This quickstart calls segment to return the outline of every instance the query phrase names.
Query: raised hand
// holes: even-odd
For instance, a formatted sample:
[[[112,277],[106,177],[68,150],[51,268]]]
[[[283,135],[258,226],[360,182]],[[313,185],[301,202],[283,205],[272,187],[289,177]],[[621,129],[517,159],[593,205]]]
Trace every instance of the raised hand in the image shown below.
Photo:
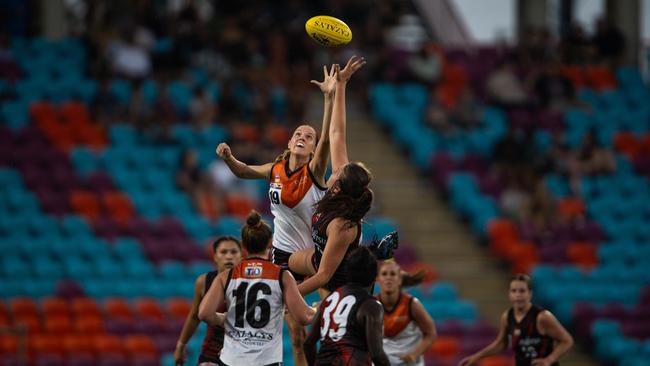
[[[220,143],[217,147],[215,151],[218,156],[222,159],[226,160],[233,156],[232,155],[230,147],[225,143]]]
[[[334,74],[334,66],[333,64],[329,72],[328,71],[326,66],[323,66],[324,77],[322,82],[315,80],[311,80],[310,83],[317,85],[326,97],[333,97],[335,91],[336,81]]]
[[[348,61],[346,65],[343,69],[339,71],[337,77],[337,81],[347,82],[354,73],[366,64],[365,58],[356,56],[352,56]],[[334,65],[337,66],[339,65]]]

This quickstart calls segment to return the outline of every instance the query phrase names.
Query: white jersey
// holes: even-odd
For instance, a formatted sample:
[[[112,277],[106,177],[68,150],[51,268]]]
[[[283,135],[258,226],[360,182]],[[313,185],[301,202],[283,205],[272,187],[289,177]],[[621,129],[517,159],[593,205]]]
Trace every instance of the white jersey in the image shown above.
[[[282,335],[284,316],[284,305],[281,281],[282,269],[278,266],[264,259],[250,258],[242,261],[230,271],[225,291],[226,313],[224,344],[220,358],[222,362],[228,365],[244,365],[248,366],[265,365],[282,361]]]
[[[293,172],[288,171],[288,160],[281,160],[273,165],[270,178],[269,197],[271,205],[271,211],[274,217],[273,247],[291,253],[304,249],[310,249],[314,246],[311,235],[311,222],[316,203],[325,195],[326,188],[319,185],[314,178],[307,164]]]
[[[388,312],[384,307],[384,329],[383,348],[389,359],[391,366],[402,365],[408,365],[400,359],[399,356],[403,355],[413,350],[422,339],[423,335],[419,328],[412,318],[410,310],[411,304],[413,297],[407,294],[402,293],[398,302],[392,310]],[[409,363],[409,365],[424,366],[424,360],[421,355],[414,363]]]

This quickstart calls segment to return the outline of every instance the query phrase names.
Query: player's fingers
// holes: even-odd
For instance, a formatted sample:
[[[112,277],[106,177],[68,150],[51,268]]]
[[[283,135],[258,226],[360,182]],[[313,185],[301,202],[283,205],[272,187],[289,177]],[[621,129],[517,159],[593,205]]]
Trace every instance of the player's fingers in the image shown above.
[[[333,76],[335,68],[334,66],[336,65],[332,64],[331,67],[329,75],[332,76]]]

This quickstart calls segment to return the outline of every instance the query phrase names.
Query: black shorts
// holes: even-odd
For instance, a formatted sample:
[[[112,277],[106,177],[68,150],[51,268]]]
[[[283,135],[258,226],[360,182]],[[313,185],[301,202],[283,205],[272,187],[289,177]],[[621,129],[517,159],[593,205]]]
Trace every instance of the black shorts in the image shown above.
[[[290,257],[292,253],[287,252],[279,249],[275,247],[271,247],[270,258],[271,262],[278,265],[284,269],[289,271],[293,275],[295,279],[298,283],[302,282],[305,278],[305,276],[290,270],[288,262]]]

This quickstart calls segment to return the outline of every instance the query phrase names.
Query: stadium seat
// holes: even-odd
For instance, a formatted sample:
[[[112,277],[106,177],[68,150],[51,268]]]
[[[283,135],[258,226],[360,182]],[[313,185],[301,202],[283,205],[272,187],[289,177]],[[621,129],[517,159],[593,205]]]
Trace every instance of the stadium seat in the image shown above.
[[[74,330],[72,321],[69,316],[61,315],[56,316],[48,316],[44,317],[44,331],[49,334],[58,335],[67,334],[71,334]]]
[[[69,308],[69,304],[64,300],[60,298],[45,298],[41,300],[41,305],[43,312],[44,317],[60,316],[69,316],[70,314]]]
[[[179,319],[185,319],[189,313],[191,308],[192,304],[189,300],[182,298],[173,298],[167,300],[167,305],[168,313],[173,317]]]
[[[164,313],[158,301],[153,299],[142,298],[135,300],[134,304],[135,310],[137,313],[137,317],[140,318],[144,317],[156,320],[162,322],[164,318]]]
[[[112,354],[123,355],[124,351],[124,345],[120,337],[113,335],[96,335],[92,337],[92,343],[94,352],[97,353],[99,358],[101,358],[108,354]]]
[[[104,303],[105,310],[108,315],[112,317],[121,317],[131,319],[133,318],[133,314],[130,307],[129,303],[125,300],[116,298],[107,298]]]
[[[127,336],[124,340],[124,347],[127,353],[133,355],[144,354],[157,355],[157,351],[155,345],[153,341],[150,337],[142,335],[133,335],[131,336]]]
[[[75,330],[80,333],[87,335],[103,334],[105,331],[104,322],[101,316],[88,313],[83,315],[77,315],[74,325]]]

